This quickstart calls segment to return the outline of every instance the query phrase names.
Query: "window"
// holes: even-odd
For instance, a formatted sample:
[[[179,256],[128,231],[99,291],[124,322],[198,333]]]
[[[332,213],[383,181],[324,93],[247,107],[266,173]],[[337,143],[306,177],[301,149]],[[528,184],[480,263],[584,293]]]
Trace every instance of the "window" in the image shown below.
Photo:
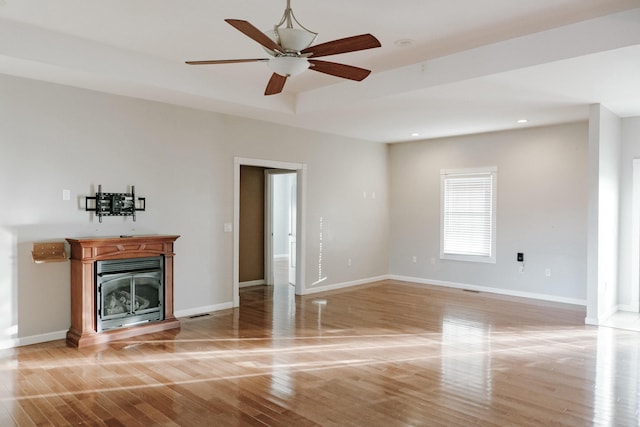
[[[458,170],[441,170],[441,259],[496,263],[495,251],[496,185],[497,167],[480,169]]]

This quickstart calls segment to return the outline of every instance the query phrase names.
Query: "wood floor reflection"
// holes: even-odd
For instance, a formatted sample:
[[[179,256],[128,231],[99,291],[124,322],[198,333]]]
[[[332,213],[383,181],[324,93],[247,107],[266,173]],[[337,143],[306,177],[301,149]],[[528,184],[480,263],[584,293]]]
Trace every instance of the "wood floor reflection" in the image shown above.
[[[66,347],[62,341],[0,351],[0,425],[217,426],[233,425],[326,426],[462,426],[639,425],[640,395],[640,333],[584,325],[585,308],[390,281],[385,281],[353,288],[296,298],[291,285],[243,288],[240,307],[182,321],[180,333],[166,332],[79,350]]]

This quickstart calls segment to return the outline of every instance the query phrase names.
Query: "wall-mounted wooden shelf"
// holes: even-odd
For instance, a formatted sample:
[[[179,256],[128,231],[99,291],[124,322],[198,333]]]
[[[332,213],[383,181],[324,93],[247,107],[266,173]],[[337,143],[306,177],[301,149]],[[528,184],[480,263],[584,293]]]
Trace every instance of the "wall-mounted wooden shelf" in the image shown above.
[[[67,255],[65,251],[64,242],[41,242],[39,243],[33,243],[32,256],[34,262],[39,264],[43,263],[62,262],[67,261]]]

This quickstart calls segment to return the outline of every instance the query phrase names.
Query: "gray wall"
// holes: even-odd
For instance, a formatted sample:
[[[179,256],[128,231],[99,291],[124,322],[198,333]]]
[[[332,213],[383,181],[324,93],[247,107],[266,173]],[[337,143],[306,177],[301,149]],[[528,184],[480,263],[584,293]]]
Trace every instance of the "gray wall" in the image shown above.
[[[134,234],[181,234],[175,246],[175,312],[227,306],[232,303],[233,233],[223,233],[223,223],[233,221],[234,156],[307,164],[307,250],[305,288],[318,278],[319,217],[323,217],[325,226],[323,270],[328,279],[322,285],[340,284],[386,274],[388,206],[387,195],[387,151],[382,145],[191,109],[0,75],[0,201],[0,323],[0,343],[15,343],[16,337],[29,337],[34,341],[56,337],[69,328],[69,263],[33,264],[30,253],[33,242],[55,240],[71,237]],[[139,213],[137,223],[126,217],[105,218],[101,224],[83,209],[84,197],[93,195],[99,183],[106,192],[125,192],[133,183],[139,196],[147,197],[147,211]],[[62,189],[71,189],[72,201],[62,201]],[[376,191],[376,200],[362,198],[363,191]],[[353,257],[353,266],[347,266],[347,257]]]
[[[586,269],[588,126],[586,122],[566,125],[501,132],[400,144],[390,146],[390,193],[391,197],[390,272],[394,276],[420,281],[464,287],[482,288],[499,292],[572,302],[584,303],[586,299]],[[440,230],[440,169],[472,168],[498,166],[497,201],[497,263],[491,264],[439,260]],[[516,261],[516,252],[524,252],[526,264],[522,274]],[[551,269],[551,277],[546,276],[546,269]]]

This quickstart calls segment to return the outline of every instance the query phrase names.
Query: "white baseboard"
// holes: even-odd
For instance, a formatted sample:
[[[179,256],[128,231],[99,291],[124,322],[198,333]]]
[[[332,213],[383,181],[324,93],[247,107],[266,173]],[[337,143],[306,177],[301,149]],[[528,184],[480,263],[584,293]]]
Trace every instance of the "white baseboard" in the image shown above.
[[[224,303],[207,306],[200,307],[183,310],[178,310],[173,313],[178,318],[183,317],[187,317],[200,314],[207,313],[233,308],[233,302]]]
[[[609,308],[609,310],[605,315],[601,316],[601,320],[600,323],[604,322],[618,312],[619,308],[619,306],[617,305],[613,305],[615,306]]]
[[[63,330],[65,331],[60,331],[43,334],[35,335],[4,340],[0,341],[0,349],[5,349],[24,346],[63,339],[66,339],[67,330]]]
[[[616,305],[610,309],[608,313],[600,317],[596,318],[587,317],[585,320],[585,324],[592,325],[601,325],[606,324],[607,320],[614,316],[617,312],[626,312],[637,313],[637,310],[632,310],[632,306],[624,305]]]
[[[411,277],[395,275],[390,275],[390,279],[411,282],[421,284],[460,289],[467,289],[475,291],[491,293],[510,296],[527,298],[555,302],[577,305],[586,306],[586,299],[579,299],[569,298],[551,295],[526,292],[497,288],[451,282]]]
[[[66,339],[67,330],[60,331],[37,335],[10,339],[0,340],[0,350],[53,341],[62,339]],[[174,315],[177,317],[188,317],[194,315],[222,310],[230,308],[234,308],[232,302],[200,307],[184,310],[175,311]]]
[[[460,289],[467,289],[476,291],[555,302],[586,306],[586,300],[562,297],[550,295],[518,291],[451,282],[396,275],[383,275],[379,276],[323,286],[317,286],[305,289],[303,294],[312,294],[327,291],[341,289],[388,279],[428,285]],[[5,349],[57,340],[66,338],[66,330],[44,334],[4,340],[0,341],[0,349]],[[174,311],[175,316],[179,318],[218,311],[233,308],[233,302],[231,302]],[[599,325],[599,319],[585,318],[585,324],[592,325]],[[251,286],[265,283],[260,279],[259,283],[243,282],[244,284],[252,283],[244,286]],[[631,306],[622,305],[618,308],[623,311],[635,311],[627,309]]]
[[[4,340],[0,340],[0,350],[8,349],[13,348],[18,346],[18,340],[16,339],[2,339]]]
[[[636,313],[640,311],[636,305],[619,305],[618,308],[619,311]]]
[[[303,293],[304,295],[311,294],[333,290],[341,289],[364,284],[370,283],[378,281],[390,279],[390,276],[386,275],[362,279],[353,281],[334,284],[322,286],[317,286],[310,288],[305,289]]]
[[[600,324],[600,322],[595,318],[586,317],[585,319],[585,323],[586,325],[599,326]]]
[[[261,285],[265,285],[265,283],[266,283],[264,279],[260,279],[258,280],[249,281],[241,282],[239,284],[239,288],[254,286]]]
[[[304,294],[312,294],[327,291],[346,288],[382,280],[395,280],[427,285],[459,289],[467,289],[475,291],[518,297],[577,305],[586,306],[586,299],[581,299],[569,298],[552,295],[534,293],[517,291],[506,289],[496,288],[474,285],[412,277],[396,275],[383,275],[377,277],[369,278],[323,286],[317,286],[305,289]]]

